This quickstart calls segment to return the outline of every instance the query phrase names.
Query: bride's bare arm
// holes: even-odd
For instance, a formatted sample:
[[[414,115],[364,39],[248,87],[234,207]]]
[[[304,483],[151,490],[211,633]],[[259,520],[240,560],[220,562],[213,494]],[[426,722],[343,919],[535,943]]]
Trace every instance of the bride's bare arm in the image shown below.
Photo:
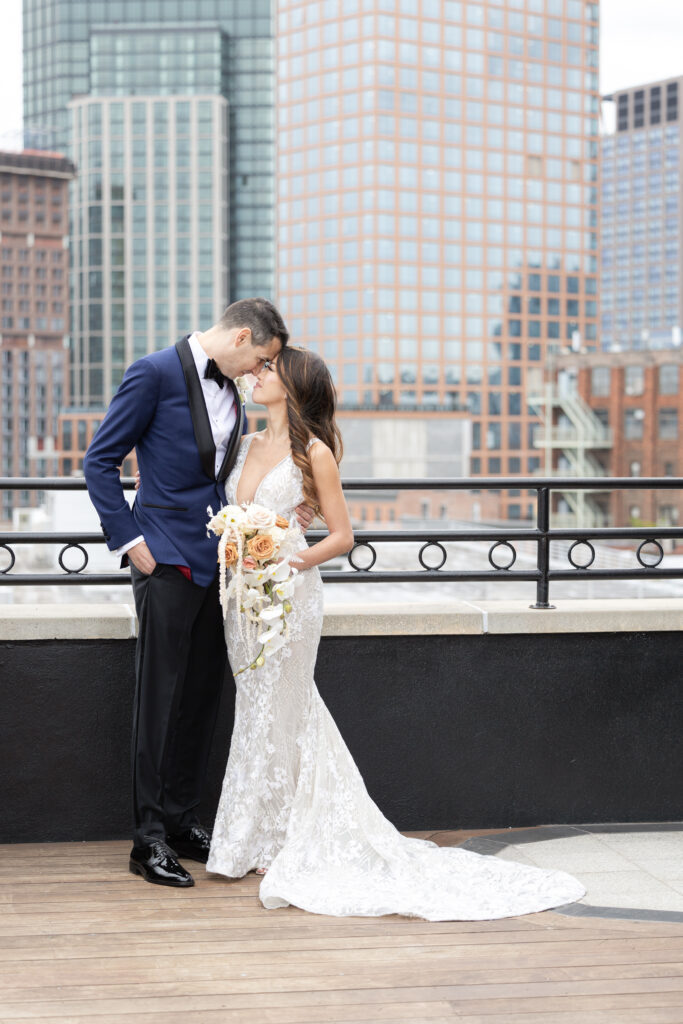
[[[298,560],[291,563],[301,570],[321,564],[336,556],[347,552],[353,547],[354,537],[347,505],[343,494],[338,466],[331,451],[325,444],[320,442],[311,446],[309,456],[320,507],[330,535],[298,554]]]

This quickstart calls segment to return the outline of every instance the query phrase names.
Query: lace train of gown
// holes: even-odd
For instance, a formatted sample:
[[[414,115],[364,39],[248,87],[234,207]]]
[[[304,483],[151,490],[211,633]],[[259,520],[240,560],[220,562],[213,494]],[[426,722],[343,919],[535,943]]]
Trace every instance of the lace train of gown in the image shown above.
[[[580,882],[564,872],[544,870],[402,836],[384,816],[368,794],[359,771],[314,683],[314,668],[322,624],[323,588],[318,569],[305,570],[305,581],[296,592],[289,644],[270,657],[263,668],[238,675],[235,720],[226,772],[206,870],[237,879],[257,867],[268,868],[258,891],[263,905],[269,909],[293,905],[314,913],[337,916],[398,914],[435,921],[495,919],[545,910],[578,900],[586,893]],[[261,481],[253,499],[291,518],[302,498],[301,474],[288,456]],[[234,602],[226,619],[226,637],[231,665],[247,664],[247,654],[237,637]],[[251,438],[245,439],[226,486],[228,501],[233,502]]]

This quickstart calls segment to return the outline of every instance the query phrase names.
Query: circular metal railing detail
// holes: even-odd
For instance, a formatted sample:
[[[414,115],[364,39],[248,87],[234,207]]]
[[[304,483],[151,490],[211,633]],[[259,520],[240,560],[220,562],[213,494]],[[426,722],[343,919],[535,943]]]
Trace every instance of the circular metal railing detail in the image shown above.
[[[0,570],[0,574],[6,574],[10,572],[14,565],[16,561],[16,557],[14,552],[10,546],[4,543],[0,544],[0,550],[4,550],[8,552],[10,559],[9,565],[5,568]]]
[[[89,558],[88,554],[84,547],[80,544],[73,542],[64,546],[59,553],[58,560],[60,566],[68,575],[81,573],[87,566]],[[75,549],[81,552],[83,559],[83,564],[77,568],[68,568],[64,561],[64,554],[70,549]]]
[[[488,559],[493,568],[497,570],[509,570],[514,564],[516,560],[517,554],[516,550],[510,542],[506,541],[498,541],[492,545],[488,552]],[[493,556],[494,552],[498,547],[504,547],[509,549],[510,555],[510,560],[505,564],[500,564],[496,562]]]
[[[362,542],[354,545],[354,546],[348,554],[347,557],[350,564],[355,571],[370,571],[373,567],[376,561],[377,555],[376,551],[372,544],[368,542]],[[372,556],[370,563],[366,566],[358,566],[353,559],[354,552],[363,547],[368,548]]]
[[[639,546],[636,552],[636,556],[639,563],[643,568],[655,568],[660,564],[664,556],[663,548],[660,542],[653,538],[644,540]],[[651,545],[656,548],[656,552],[642,552],[647,545]],[[649,554],[653,560],[644,561],[643,556],[647,557]]]
[[[421,565],[425,570],[438,571],[443,567],[447,559],[447,553],[445,548],[441,542],[437,541],[429,541],[420,548],[418,557]],[[425,551],[431,547],[436,547],[441,553],[441,562],[437,565],[429,565],[425,563],[423,556]]]
[[[588,569],[593,563],[596,556],[595,550],[592,544],[587,540],[576,540],[570,547],[567,553],[568,560],[575,569]],[[580,561],[576,561],[572,554],[576,548],[580,548],[584,547],[588,549],[588,556],[587,560]]]

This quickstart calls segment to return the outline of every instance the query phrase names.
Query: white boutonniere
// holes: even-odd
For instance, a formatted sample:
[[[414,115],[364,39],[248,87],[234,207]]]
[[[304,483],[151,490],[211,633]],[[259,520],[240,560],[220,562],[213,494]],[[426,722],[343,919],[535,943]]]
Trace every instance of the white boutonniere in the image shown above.
[[[253,388],[247,377],[243,376],[235,378],[234,382],[242,405],[244,405],[249,397]]]

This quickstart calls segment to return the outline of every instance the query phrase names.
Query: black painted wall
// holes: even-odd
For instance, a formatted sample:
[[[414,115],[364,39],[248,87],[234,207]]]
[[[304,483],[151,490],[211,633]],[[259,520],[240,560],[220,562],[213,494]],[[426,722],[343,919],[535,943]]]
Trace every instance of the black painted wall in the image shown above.
[[[401,830],[520,826],[538,824],[680,820],[683,813],[682,671],[683,639],[679,633],[583,634],[322,638],[316,676],[319,688],[364,777],[369,792],[389,819]],[[123,838],[129,834],[129,743],[133,689],[134,641],[47,641],[0,643],[0,839],[1,843]],[[228,678],[213,750],[203,821],[212,822],[228,751],[234,704],[234,683]]]

